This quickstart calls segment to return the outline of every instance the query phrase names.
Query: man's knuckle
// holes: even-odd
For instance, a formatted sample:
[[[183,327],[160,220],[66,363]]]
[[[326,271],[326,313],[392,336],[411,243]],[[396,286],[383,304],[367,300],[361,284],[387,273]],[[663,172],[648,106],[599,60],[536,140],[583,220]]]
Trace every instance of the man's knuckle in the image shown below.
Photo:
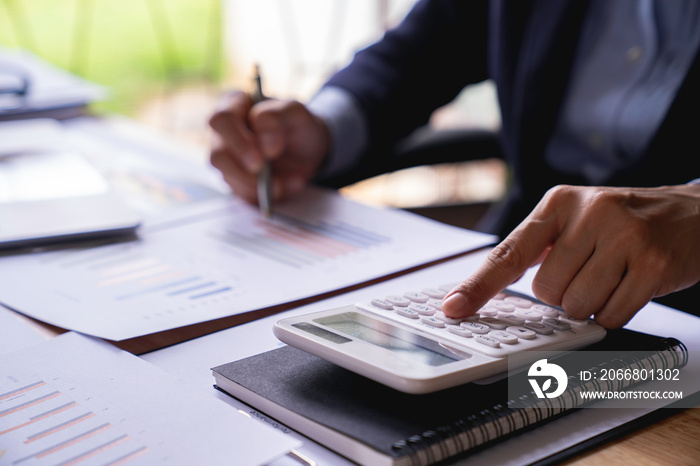
[[[618,313],[611,312],[600,315],[596,315],[595,319],[597,323],[604,327],[608,329],[616,329],[622,327],[628,320]]]
[[[487,282],[480,277],[474,276],[470,276],[457,286],[457,290],[465,294],[482,297],[491,294],[490,289]]]
[[[571,197],[574,190],[574,186],[564,185],[556,185],[547,190],[543,198],[546,202],[558,203]]]
[[[232,117],[231,113],[228,111],[223,110],[213,113],[210,118],[208,123],[210,127],[215,130],[219,130],[225,127]]]
[[[558,286],[554,284],[550,277],[544,276],[539,272],[533,279],[532,286],[533,294],[540,300],[551,305],[559,305],[561,302],[561,297],[562,293]]]
[[[587,295],[575,290],[567,289],[561,298],[561,305],[565,312],[574,317],[579,318],[587,318],[596,310],[591,308],[592,302]]]
[[[212,149],[209,157],[211,165],[218,169],[225,167],[230,158],[230,154],[225,148],[221,147],[217,147]]]
[[[515,244],[511,239],[507,238],[495,247],[494,247],[487,257],[487,259],[493,267],[501,271],[506,271],[523,268],[523,258]]]

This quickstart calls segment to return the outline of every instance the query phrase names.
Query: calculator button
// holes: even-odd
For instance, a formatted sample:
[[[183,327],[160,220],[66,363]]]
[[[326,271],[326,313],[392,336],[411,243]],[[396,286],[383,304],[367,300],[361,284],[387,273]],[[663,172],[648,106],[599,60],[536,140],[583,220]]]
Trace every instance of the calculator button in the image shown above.
[[[499,348],[500,346],[500,342],[496,339],[486,335],[480,335],[475,335],[474,338],[478,342],[490,347],[495,348]]]
[[[559,315],[559,311],[556,309],[550,306],[539,304],[538,304],[531,306],[531,309],[540,312],[543,316],[550,317],[556,317]]]
[[[445,322],[434,317],[430,316],[422,316],[421,318],[421,322],[425,323],[433,327],[442,328],[446,327],[445,326]]]
[[[418,313],[422,315],[429,316],[435,314],[436,310],[431,306],[430,306],[423,304],[415,303],[411,303],[407,308]]]
[[[571,325],[567,322],[556,319],[550,318],[546,318],[542,320],[543,324],[551,327],[556,330],[562,331],[566,331],[570,329]]]
[[[438,299],[435,299],[431,298],[423,304],[427,305],[425,306],[429,306],[431,307],[437,311],[441,311],[442,309],[442,301]]]
[[[414,319],[418,319],[421,315],[419,313],[408,308],[405,308],[399,307],[395,309],[396,314],[406,317]]]
[[[386,300],[380,299],[372,299],[371,304],[382,309],[387,310],[393,310],[394,307],[392,303]]]
[[[453,283],[441,285],[438,287],[439,289],[444,291],[447,293],[451,291],[457,286],[459,285],[459,282],[454,282],[456,283]]]
[[[538,322],[525,322],[524,327],[535,332],[535,333],[543,335],[548,335],[553,333],[553,329],[550,327]]]
[[[463,319],[450,318],[440,311],[439,311],[434,314],[435,318],[444,322],[447,324],[454,325],[459,325],[462,321]]]
[[[490,327],[484,324],[476,322],[462,322],[461,326],[475,333],[480,334],[484,334],[488,333],[491,329]]]
[[[563,312],[560,312],[559,317],[560,320],[569,323],[570,325],[578,327],[587,326],[589,322],[589,319],[582,319],[574,318]]]
[[[529,309],[520,308],[516,308],[514,315],[518,317],[523,318],[529,321],[540,321],[543,315],[536,311]]]
[[[461,326],[457,325],[447,325],[447,331],[456,335],[462,336],[463,337],[468,338],[472,337],[472,332],[469,330]]]
[[[507,327],[506,331],[522,339],[531,340],[536,338],[536,334],[534,331],[518,326]]]
[[[513,312],[516,307],[513,303],[508,302],[504,300],[491,299],[488,303],[488,306],[492,307],[502,312]]]
[[[488,325],[490,328],[500,330],[506,329],[509,325],[509,324],[504,321],[499,320],[492,317],[482,317],[479,322]]]
[[[491,299],[497,299],[502,300],[507,296],[509,296],[504,292],[503,291],[498,293]]]
[[[406,292],[408,293],[404,293],[404,297],[405,297],[414,302],[422,303],[426,303],[429,298],[428,296],[422,293],[416,292]]]
[[[523,325],[526,321],[526,319],[517,316],[513,314],[505,314],[507,315],[498,314],[498,319],[503,321],[507,323],[512,326],[518,326]]]
[[[523,308],[527,308],[531,307],[534,303],[530,300],[525,298],[513,296],[508,296],[503,300],[505,301],[512,304],[517,307]]]
[[[478,353],[497,358],[502,358],[520,351],[565,346],[572,342],[586,338],[590,335],[600,334],[598,326],[591,320],[574,319],[557,307],[545,305],[534,300],[530,308],[517,306],[504,298],[510,297],[508,289],[496,302],[503,310],[499,311],[489,304],[472,316],[463,319],[451,320],[441,312],[442,302],[439,298],[430,297],[427,291],[435,287],[428,286],[424,288],[417,287],[410,291],[419,293],[402,293],[379,296],[375,299],[357,303],[358,308],[394,321],[394,325],[409,327],[438,341],[450,342]],[[425,299],[425,302],[414,301],[410,298]],[[508,312],[509,306],[514,306],[514,311]],[[569,324],[571,331],[563,330]],[[408,306],[397,306],[408,302]]]
[[[398,295],[390,295],[385,297],[385,300],[391,303],[396,306],[405,307],[410,306],[408,305],[412,303],[410,300],[402,296]]]
[[[505,331],[499,330],[491,331],[488,335],[502,343],[509,344],[514,344],[518,342],[518,337],[511,333]]]
[[[422,293],[430,297],[430,298],[439,299],[443,299],[447,293],[447,292],[442,290],[438,288],[427,288],[422,290]]]
[[[499,311],[497,308],[487,305],[477,311],[478,314],[482,316],[487,316],[494,317],[498,315]]]

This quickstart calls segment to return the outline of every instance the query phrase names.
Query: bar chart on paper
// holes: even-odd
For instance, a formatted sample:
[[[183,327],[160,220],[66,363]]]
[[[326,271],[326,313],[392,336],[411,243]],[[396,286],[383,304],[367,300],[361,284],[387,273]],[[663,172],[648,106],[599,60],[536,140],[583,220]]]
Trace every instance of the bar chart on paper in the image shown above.
[[[19,378],[11,375],[7,378],[15,383],[16,388],[4,388],[5,392],[0,394],[0,445],[15,445],[22,452],[14,454],[9,464],[14,465],[66,465],[77,464],[92,458],[99,460],[99,464],[127,464],[149,452],[149,448],[134,438],[124,429],[125,419],[114,413],[112,408],[69,384],[59,390],[55,387],[64,385],[60,378],[48,382],[37,377]],[[9,452],[0,447],[0,454]]]
[[[193,391],[173,377],[130,354],[117,350],[107,343],[70,332],[40,344],[11,354],[0,364],[0,462],[3,466],[68,465],[92,466],[100,465],[151,466],[161,464],[263,464],[293,448],[299,442],[238,414],[223,403],[204,392]],[[251,433],[248,438],[240,432]]]
[[[252,231],[246,233],[228,229],[210,233],[212,237],[239,249],[244,250],[284,265],[298,269],[362,251],[374,247],[380,247],[391,242],[391,238],[357,227],[346,222],[331,223],[323,222],[313,224],[279,214],[275,220],[256,219],[252,221]]]
[[[299,202],[281,206],[272,219],[264,219],[255,207],[234,200],[226,207],[169,227],[146,229],[137,241],[4,259],[0,263],[0,278],[7,287],[0,294],[0,300],[8,306],[55,325],[114,340],[121,340],[284,303],[338,289],[488,244],[493,240],[489,236],[425,221],[405,212],[381,211],[347,201],[336,195],[330,196],[316,193]],[[27,282],[17,276],[34,276],[33,287],[42,291],[32,293],[21,289]]]

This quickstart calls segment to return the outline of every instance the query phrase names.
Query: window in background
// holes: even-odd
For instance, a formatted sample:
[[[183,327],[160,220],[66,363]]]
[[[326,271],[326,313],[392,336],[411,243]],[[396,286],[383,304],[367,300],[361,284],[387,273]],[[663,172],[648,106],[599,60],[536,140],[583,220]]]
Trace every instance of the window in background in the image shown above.
[[[211,108],[211,102],[219,91],[224,71],[222,41],[221,0],[0,0],[0,46],[25,49],[58,66],[110,88],[109,99],[94,106],[96,111],[122,114],[152,123],[163,128],[194,133],[204,131],[204,126],[200,121],[193,129],[175,120],[188,117],[201,120]],[[170,100],[184,96],[197,96],[192,106],[192,98],[174,112]]]

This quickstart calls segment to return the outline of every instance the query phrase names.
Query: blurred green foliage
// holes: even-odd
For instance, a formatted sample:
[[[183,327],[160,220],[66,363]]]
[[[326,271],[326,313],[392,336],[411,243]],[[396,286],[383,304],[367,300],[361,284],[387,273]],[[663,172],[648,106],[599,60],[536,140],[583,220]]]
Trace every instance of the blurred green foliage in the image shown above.
[[[216,85],[224,72],[222,52],[221,0],[0,0],[0,46],[27,49],[52,63],[93,81],[107,86],[112,91],[109,100],[95,106],[97,111],[103,110],[131,115],[151,96],[170,92],[181,86],[200,85]]]

